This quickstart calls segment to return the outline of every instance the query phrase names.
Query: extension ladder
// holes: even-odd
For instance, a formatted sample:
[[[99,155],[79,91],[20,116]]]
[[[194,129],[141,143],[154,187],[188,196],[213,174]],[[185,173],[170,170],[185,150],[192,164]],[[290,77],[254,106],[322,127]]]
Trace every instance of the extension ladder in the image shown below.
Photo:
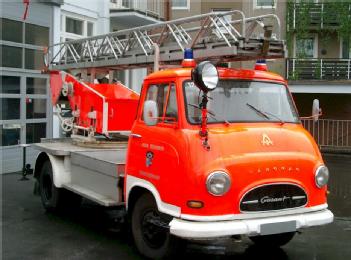
[[[271,59],[282,58],[286,56],[286,46],[284,41],[280,39],[281,35],[280,20],[276,15],[271,14],[254,17],[246,17],[242,11],[235,10],[223,13],[216,12],[149,25],[118,31],[102,35],[64,42],[48,47],[45,56],[46,70],[60,70],[69,71],[75,69],[121,70],[154,66],[155,70],[161,66],[179,64],[183,59],[184,48],[193,48],[194,56],[197,61],[208,60],[215,62],[224,62],[254,60],[261,58]],[[230,16],[236,19],[226,19]]]

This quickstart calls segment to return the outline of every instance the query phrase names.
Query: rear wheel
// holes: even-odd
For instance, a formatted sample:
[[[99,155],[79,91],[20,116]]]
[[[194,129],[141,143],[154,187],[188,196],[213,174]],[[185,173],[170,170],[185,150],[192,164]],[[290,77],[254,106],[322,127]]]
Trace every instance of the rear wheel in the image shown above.
[[[250,238],[255,244],[259,246],[272,247],[279,247],[284,245],[291,241],[295,234],[295,232],[290,232],[286,233],[276,234],[270,235],[258,236],[250,237]]]
[[[44,208],[48,211],[55,211],[65,209],[70,209],[75,208],[80,206],[82,197],[67,190],[58,188],[54,185],[53,178],[52,166],[50,161],[45,161],[42,167],[39,178],[39,189],[42,203]]]
[[[158,259],[175,255],[176,251],[184,244],[180,239],[170,235],[167,225],[170,220],[158,211],[155,201],[152,195],[147,193],[141,196],[137,201],[133,209],[131,222],[132,226],[132,231],[136,247],[141,254],[152,259]],[[177,251],[178,255],[181,251]]]

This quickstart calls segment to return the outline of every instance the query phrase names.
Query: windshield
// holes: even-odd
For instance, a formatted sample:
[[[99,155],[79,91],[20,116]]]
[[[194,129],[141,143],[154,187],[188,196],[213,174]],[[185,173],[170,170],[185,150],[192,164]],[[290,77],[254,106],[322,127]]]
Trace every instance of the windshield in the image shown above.
[[[208,123],[229,122],[286,122],[295,123],[299,122],[299,118],[294,106],[291,98],[285,86],[281,84],[262,82],[230,80],[220,80],[216,89],[208,93],[209,98],[208,105],[209,114],[208,117]],[[198,106],[201,101],[202,94],[192,81],[184,81],[184,87],[187,118],[190,124],[199,124],[201,121],[201,111]]]

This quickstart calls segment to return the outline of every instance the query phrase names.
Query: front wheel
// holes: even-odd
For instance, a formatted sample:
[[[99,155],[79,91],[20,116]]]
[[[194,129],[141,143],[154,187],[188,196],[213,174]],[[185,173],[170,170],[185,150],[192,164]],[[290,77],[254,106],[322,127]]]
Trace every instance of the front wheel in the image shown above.
[[[168,221],[158,210],[155,201],[152,195],[147,193],[141,196],[137,201],[133,209],[131,222],[132,226],[132,231],[136,247],[140,253],[148,258],[157,259],[175,255],[176,251],[181,247],[182,243],[180,239],[170,235],[169,230],[165,224],[166,222],[168,225]],[[180,250],[176,253],[182,252]]]
[[[290,232],[286,233],[276,234],[271,235],[267,235],[250,237],[250,238],[255,244],[259,246],[272,247],[279,247],[284,245],[291,241],[295,234],[295,232]]]

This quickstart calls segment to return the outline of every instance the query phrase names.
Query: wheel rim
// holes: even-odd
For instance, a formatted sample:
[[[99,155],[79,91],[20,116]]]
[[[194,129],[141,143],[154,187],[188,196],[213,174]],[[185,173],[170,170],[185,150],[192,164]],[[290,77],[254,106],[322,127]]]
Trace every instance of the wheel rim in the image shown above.
[[[156,224],[161,222],[161,219],[159,214],[156,210],[152,209],[146,211],[141,220],[141,231],[143,239],[147,244],[150,247],[155,249],[163,246],[167,238],[167,232],[161,227]]]
[[[50,200],[52,197],[52,181],[50,175],[46,173],[45,175],[44,173],[43,180],[43,185],[44,197],[45,195],[46,200]]]

